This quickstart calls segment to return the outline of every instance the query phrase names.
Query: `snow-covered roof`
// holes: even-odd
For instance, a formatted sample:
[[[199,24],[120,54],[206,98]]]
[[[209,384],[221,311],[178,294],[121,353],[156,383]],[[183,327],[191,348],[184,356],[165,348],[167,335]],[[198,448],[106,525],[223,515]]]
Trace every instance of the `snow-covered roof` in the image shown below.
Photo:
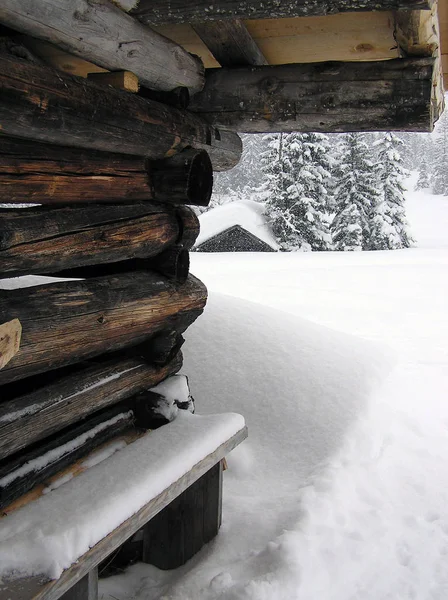
[[[198,246],[205,242],[216,235],[234,226],[238,225],[270,246],[274,249],[278,251],[278,246],[264,215],[264,204],[250,200],[230,202],[212,209],[199,217],[200,225],[200,232],[195,245]]]

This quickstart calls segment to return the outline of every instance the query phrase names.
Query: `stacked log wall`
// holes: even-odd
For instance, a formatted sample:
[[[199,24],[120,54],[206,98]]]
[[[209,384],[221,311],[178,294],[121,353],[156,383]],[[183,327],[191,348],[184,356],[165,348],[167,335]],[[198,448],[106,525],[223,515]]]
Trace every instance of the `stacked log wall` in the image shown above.
[[[142,393],[182,368],[183,331],[202,313],[207,297],[206,287],[189,272],[189,251],[199,234],[199,221],[188,204],[205,206],[210,202],[214,169],[227,168],[238,161],[242,146],[237,135],[218,131],[200,118],[161,101],[175,96],[184,99],[185,93],[151,90],[142,97],[56,72],[40,64],[0,54],[2,66],[0,108],[2,131],[0,139],[0,277],[0,359],[0,507],[6,514],[51,483],[63,469],[110,440],[135,439],[140,429],[149,427],[138,416],[147,412],[139,405],[151,396]],[[24,465],[36,463],[42,455],[60,456],[30,474]],[[11,280],[23,276],[37,279]]]

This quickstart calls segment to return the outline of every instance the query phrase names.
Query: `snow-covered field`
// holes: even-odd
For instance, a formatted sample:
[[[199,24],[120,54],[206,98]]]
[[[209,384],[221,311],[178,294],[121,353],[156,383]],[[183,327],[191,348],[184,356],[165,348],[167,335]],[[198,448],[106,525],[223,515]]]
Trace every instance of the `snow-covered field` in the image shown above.
[[[365,253],[193,254],[191,270],[206,283],[212,295],[204,316],[188,331],[184,372],[188,374],[199,412],[240,411],[249,424],[250,438],[231,455],[225,478],[224,520],[220,535],[183,568],[165,573],[146,565],[135,565],[124,575],[103,581],[100,595],[107,600],[447,600],[448,591],[448,198],[427,196],[409,193],[408,214],[418,246],[405,251]]]

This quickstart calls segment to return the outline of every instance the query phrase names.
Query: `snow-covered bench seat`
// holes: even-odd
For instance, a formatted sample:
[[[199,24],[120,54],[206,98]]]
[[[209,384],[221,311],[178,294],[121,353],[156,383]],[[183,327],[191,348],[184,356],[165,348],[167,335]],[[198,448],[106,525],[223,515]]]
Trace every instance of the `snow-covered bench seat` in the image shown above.
[[[176,420],[147,434],[63,485],[0,520],[0,598],[11,600],[51,600],[59,598],[91,600],[97,595],[96,574],[97,565],[199,479],[212,469],[237,445],[247,436],[243,417],[233,413],[203,416],[193,415],[186,411],[180,411]]]

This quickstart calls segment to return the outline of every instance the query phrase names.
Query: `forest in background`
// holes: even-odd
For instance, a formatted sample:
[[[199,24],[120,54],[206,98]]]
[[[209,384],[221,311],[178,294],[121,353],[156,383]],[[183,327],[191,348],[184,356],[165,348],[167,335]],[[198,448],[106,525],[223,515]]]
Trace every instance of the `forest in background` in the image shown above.
[[[266,216],[281,249],[286,251],[307,250],[380,250],[406,248],[413,244],[405,214],[404,182],[411,170],[419,172],[416,188],[448,196],[448,117],[446,111],[432,134],[384,133],[319,134],[315,133],[243,134],[244,152],[240,164],[229,172],[215,174],[215,190],[209,209],[221,204],[238,200],[253,199],[264,203]]]

